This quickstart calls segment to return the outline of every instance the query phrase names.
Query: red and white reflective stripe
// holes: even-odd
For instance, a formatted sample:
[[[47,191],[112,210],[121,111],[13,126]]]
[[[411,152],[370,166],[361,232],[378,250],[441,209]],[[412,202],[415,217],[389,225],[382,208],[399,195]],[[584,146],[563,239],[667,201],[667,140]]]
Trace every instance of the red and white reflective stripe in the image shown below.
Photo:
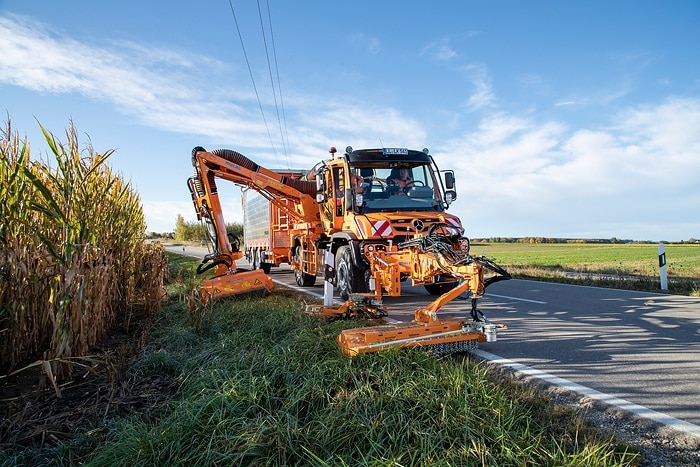
[[[358,221],[358,220],[357,216],[355,219],[355,223],[359,233],[360,233],[362,238],[367,238],[368,236],[366,230],[365,232],[365,228],[364,223]]]
[[[447,228],[449,229],[447,230],[454,234],[459,234],[461,235],[463,230],[461,224],[461,223],[458,218],[457,218],[447,217],[449,218],[445,218],[445,223],[451,226],[454,226],[456,229]]]
[[[380,220],[378,221],[372,221],[372,227],[373,235],[388,236],[392,235],[392,231],[390,222],[386,220]]]

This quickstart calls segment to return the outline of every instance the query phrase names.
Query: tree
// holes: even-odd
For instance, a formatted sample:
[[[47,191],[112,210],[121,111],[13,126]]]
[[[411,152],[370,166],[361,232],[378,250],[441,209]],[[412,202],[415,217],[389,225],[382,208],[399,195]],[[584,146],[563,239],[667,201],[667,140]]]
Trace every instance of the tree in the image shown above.
[[[175,240],[182,241],[187,240],[187,226],[185,221],[182,215],[178,214],[176,222],[176,228],[175,226],[174,236]]]

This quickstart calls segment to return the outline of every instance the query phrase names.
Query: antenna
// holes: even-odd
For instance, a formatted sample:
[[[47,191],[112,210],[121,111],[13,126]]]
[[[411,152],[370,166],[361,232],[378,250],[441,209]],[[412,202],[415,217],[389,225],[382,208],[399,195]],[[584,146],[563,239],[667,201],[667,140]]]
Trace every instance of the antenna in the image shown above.
[[[383,148],[384,146],[382,140],[380,136],[378,136],[378,138],[380,142],[380,147]]]

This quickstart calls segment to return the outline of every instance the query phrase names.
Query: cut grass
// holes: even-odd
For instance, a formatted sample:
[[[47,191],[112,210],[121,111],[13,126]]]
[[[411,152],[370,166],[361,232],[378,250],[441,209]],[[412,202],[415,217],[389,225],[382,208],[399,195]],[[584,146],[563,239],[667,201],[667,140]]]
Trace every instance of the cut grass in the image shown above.
[[[636,465],[640,456],[611,442],[610,437],[600,437],[572,412],[552,409],[543,396],[512,383],[501,384],[488,367],[465,356],[439,357],[417,349],[393,349],[350,359],[343,356],[334,339],[343,328],[370,324],[347,321],[329,322],[304,314],[303,298],[286,289],[277,288],[271,296],[217,301],[211,307],[198,309],[206,318],[193,321],[187,298],[196,261],[171,257],[169,299],[152,331],[150,344],[130,369],[133,378],[178,381],[178,392],[163,409],[111,417],[89,434],[68,444],[39,450],[7,451],[0,453],[0,466],[21,464],[109,466],[118,465],[370,465],[486,465],[501,466],[520,465],[615,466]]]
[[[172,302],[153,336],[157,350],[146,355],[136,363],[133,370],[144,376],[175,375],[181,382],[180,395],[158,421],[146,421],[137,416],[116,419],[110,422],[109,440],[84,465],[187,464],[212,465],[633,465],[636,457],[583,430],[575,417],[548,418],[540,399],[515,396],[512,391],[490,381],[486,367],[463,356],[456,358],[439,358],[419,350],[396,349],[349,359],[341,354],[334,339],[343,328],[358,326],[358,322],[327,322],[305,315],[301,298],[288,291],[277,289],[272,296],[221,301],[212,308],[205,326],[193,326],[183,302]]]

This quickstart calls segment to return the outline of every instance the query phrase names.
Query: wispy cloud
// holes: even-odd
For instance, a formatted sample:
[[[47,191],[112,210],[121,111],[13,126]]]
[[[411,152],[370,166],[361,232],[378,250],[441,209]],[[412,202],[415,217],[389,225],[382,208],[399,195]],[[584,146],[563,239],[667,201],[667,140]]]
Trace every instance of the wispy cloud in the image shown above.
[[[596,128],[571,128],[559,121],[538,122],[536,118],[499,113],[483,118],[477,129],[445,143],[438,151],[460,175],[460,197],[469,199],[468,205],[481,207],[477,212],[462,203],[455,207],[457,215],[469,216],[478,232],[488,232],[488,226],[495,225],[520,235],[532,235],[545,218],[548,225],[560,222],[559,236],[621,236],[634,230],[633,224],[653,224],[656,215],[659,223],[692,224],[700,228],[688,196],[699,198],[697,182],[700,178],[700,167],[695,162],[700,151],[700,100],[671,98],[661,104],[629,108],[611,116],[607,126]],[[658,229],[650,229],[648,238],[659,239],[670,227],[660,225]],[[630,223],[627,227],[614,224],[623,212]],[[666,211],[676,213],[668,220],[662,220]],[[630,238],[645,239],[637,233]]]
[[[122,113],[133,116],[143,124],[166,131],[200,135],[219,141],[235,141],[238,146],[268,151],[270,146],[268,131],[263,123],[254,93],[242,94],[235,89],[250,89],[249,83],[234,84],[230,78],[222,81],[232,83],[224,89],[215,85],[216,78],[232,71],[227,65],[205,56],[196,56],[175,50],[152,48],[132,43],[113,44],[109,46],[80,43],[70,38],[49,32],[39,24],[16,16],[0,17],[0,82],[43,93],[74,93],[112,105]],[[309,154],[333,141],[350,142],[371,141],[374,146],[380,138],[392,141],[409,134],[421,145],[425,133],[421,126],[390,108],[376,108],[337,98],[321,99],[297,93],[289,91],[285,102],[285,112],[297,129],[290,138],[300,151]],[[355,38],[374,52],[380,47],[377,40],[358,34]],[[273,125],[274,103],[263,101],[269,125]]]
[[[375,37],[369,36],[362,32],[357,33],[350,34],[350,39],[351,43],[357,46],[362,48],[371,54],[376,54],[380,52],[381,48],[381,44],[380,40]]]
[[[194,63],[212,62],[208,57],[197,57],[171,50],[137,47],[132,44],[108,47],[80,43],[72,39],[47,32],[41,26],[17,16],[0,17],[0,82],[43,93],[74,93],[113,105],[122,112],[133,116],[145,124],[168,131],[189,133],[196,132],[210,136],[217,136],[234,134],[252,143],[251,135],[264,135],[263,125],[249,123],[258,121],[245,106],[232,101],[225,90],[220,90],[200,78],[207,75],[199,73],[197,82],[193,80]]]
[[[458,56],[458,53],[450,45],[450,41],[447,37],[433,42],[432,42],[423,47],[420,53],[421,56],[428,56],[437,61],[448,61]]]
[[[479,110],[491,106],[495,103],[496,98],[496,94],[493,88],[487,66],[482,63],[473,63],[462,68],[463,74],[473,87],[473,90],[466,102],[466,106],[470,111]]]

